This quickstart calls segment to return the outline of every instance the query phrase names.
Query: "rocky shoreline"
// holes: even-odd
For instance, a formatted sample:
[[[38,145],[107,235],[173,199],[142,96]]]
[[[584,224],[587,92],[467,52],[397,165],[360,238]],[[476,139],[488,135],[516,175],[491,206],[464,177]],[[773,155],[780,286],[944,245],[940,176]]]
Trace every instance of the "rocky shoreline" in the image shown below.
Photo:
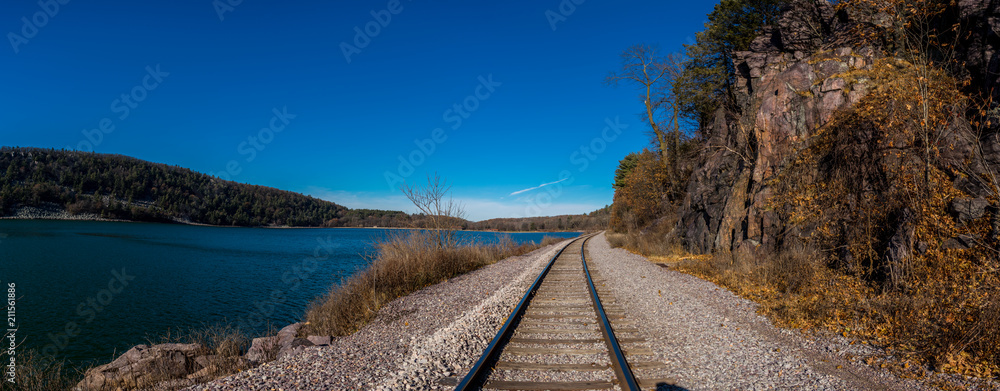
[[[122,222],[126,220],[109,219],[103,218],[96,214],[88,213],[71,214],[64,208],[52,203],[46,203],[39,207],[33,206],[23,206],[16,208],[12,214],[8,216],[0,216],[0,219],[33,220],[64,220],[87,221],[115,221]]]

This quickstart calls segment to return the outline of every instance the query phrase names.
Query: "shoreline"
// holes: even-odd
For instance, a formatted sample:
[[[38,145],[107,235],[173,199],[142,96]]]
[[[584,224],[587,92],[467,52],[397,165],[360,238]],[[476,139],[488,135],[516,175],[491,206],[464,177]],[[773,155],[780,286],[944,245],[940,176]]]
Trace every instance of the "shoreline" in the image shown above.
[[[67,210],[57,207],[53,204],[40,207],[28,206],[17,207],[12,215],[6,216],[0,216],[0,220],[45,220],[68,221],[92,221],[115,222],[136,222],[131,220],[113,219],[104,218],[92,213],[81,213],[76,215],[70,214]]]
[[[16,209],[13,215],[5,216],[0,216],[0,220],[37,220],[60,221],[89,221],[135,223],[166,224],[174,224],[204,227],[227,228],[252,228],[275,229],[373,229],[396,230],[430,230],[426,228],[388,227],[304,227],[282,226],[240,226],[214,225],[174,219],[169,222],[143,221],[104,218],[92,213],[71,214],[64,209],[51,207],[21,207]],[[537,231],[509,231],[456,229],[455,231],[466,232],[477,232],[507,234],[528,233],[583,233],[587,230]]]

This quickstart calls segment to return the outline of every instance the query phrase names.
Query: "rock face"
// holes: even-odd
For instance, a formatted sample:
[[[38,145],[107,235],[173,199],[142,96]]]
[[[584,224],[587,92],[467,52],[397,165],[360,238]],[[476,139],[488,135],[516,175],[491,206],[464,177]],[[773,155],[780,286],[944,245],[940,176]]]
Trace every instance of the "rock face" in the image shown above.
[[[704,253],[717,249],[731,251],[742,247],[748,249],[773,249],[778,243],[777,237],[782,228],[775,214],[765,209],[773,191],[766,183],[803,148],[811,135],[830,120],[835,113],[851,106],[865,96],[867,79],[852,79],[851,73],[871,66],[877,58],[876,51],[869,47],[861,48],[842,47],[807,56],[770,49],[766,52],[736,52],[738,94],[749,109],[742,118],[736,118],[720,109],[710,130],[712,146],[703,166],[694,173],[677,231],[690,251]]]
[[[953,216],[961,223],[965,223],[982,217],[990,206],[989,201],[983,198],[972,198],[964,197],[953,200],[949,208]]]
[[[799,0],[787,7],[776,26],[766,29],[752,43],[749,51],[734,53],[736,102],[742,115],[720,109],[703,132],[708,140],[708,147],[691,179],[686,198],[679,211],[679,221],[670,236],[681,241],[689,251],[702,254],[717,251],[762,255],[800,241],[794,239],[807,233],[810,227],[788,227],[769,206],[775,190],[768,184],[806,145],[807,141],[839,111],[849,108],[866,96],[868,81],[860,75],[878,60],[882,50],[861,44],[852,38],[857,29],[884,24],[884,16],[877,15],[866,20],[836,9],[825,0]],[[967,69],[974,84],[980,81],[982,90],[995,95],[994,99],[1000,102],[1000,88],[987,88],[1000,85],[1000,0],[964,0],[953,4],[942,17],[947,22],[968,26],[969,34],[955,55],[969,59]],[[979,198],[952,204],[952,210],[959,221],[977,218],[995,209]],[[991,136],[983,145],[987,161],[1000,165],[1000,139]],[[894,241],[893,258],[905,257],[913,251],[911,241],[901,236]],[[956,155],[945,157],[953,161],[966,161],[972,144],[965,140]],[[958,119],[954,126],[969,126],[963,119]],[[996,217],[998,229],[994,236],[1000,237],[1000,217]],[[901,235],[912,231],[900,226]]]
[[[1000,102],[1000,0],[959,0],[952,10],[950,17],[946,22],[961,23],[964,28],[963,33],[968,34],[963,40],[963,45],[958,46],[956,56],[966,62],[966,68],[971,78],[971,86],[987,94],[996,102]]]

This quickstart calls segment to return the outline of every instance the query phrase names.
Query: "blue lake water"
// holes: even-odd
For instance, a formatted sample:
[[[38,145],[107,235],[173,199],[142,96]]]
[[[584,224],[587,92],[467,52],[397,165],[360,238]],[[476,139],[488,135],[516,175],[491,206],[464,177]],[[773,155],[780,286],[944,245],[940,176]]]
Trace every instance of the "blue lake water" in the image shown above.
[[[109,360],[136,344],[145,343],[147,338],[213,323],[237,324],[259,334],[270,324],[279,327],[300,320],[309,302],[365,265],[363,254],[373,253],[373,242],[397,230],[371,229],[273,229],[209,227],[157,224],[77,221],[0,220],[0,282],[6,291],[9,283],[15,283],[19,349],[36,349],[78,365]],[[539,242],[544,236],[573,237],[578,233],[509,233],[515,243]],[[467,240],[494,240],[501,234],[482,232],[459,232]]]

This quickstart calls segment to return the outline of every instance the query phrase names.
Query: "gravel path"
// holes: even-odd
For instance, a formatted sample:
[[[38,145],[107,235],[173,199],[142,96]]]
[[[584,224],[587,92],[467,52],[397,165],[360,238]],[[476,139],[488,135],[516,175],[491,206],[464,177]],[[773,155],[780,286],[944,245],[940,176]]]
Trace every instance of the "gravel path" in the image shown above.
[[[915,382],[900,380],[886,373],[878,373],[867,366],[849,361],[844,356],[871,354],[874,349],[868,345],[852,344],[847,339],[819,337],[807,338],[797,331],[778,329],[757,313],[755,304],[709,282],[650,263],[645,258],[620,249],[611,249],[602,233],[588,243],[588,259],[602,275],[608,288],[617,298],[644,338],[647,346],[655,352],[655,361],[667,363],[666,372],[645,375],[675,379],[675,384],[664,384],[661,389],[714,390],[757,390],[776,389],[819,390],[869,390],[873,389],[912,390],[927,389]]]
[[[193,390],[404,390],[442,389],[437,380],[449,376],[464,375],[477,359],[536,276],[565,242],[518,257],[512,257],[476,271],[424,289],[394,301],[382,308],[374,320],[355,334],[335,339],[329,347],[310,347],[299,354],[285,357],[244,372],[206,384],[187,388]]]

